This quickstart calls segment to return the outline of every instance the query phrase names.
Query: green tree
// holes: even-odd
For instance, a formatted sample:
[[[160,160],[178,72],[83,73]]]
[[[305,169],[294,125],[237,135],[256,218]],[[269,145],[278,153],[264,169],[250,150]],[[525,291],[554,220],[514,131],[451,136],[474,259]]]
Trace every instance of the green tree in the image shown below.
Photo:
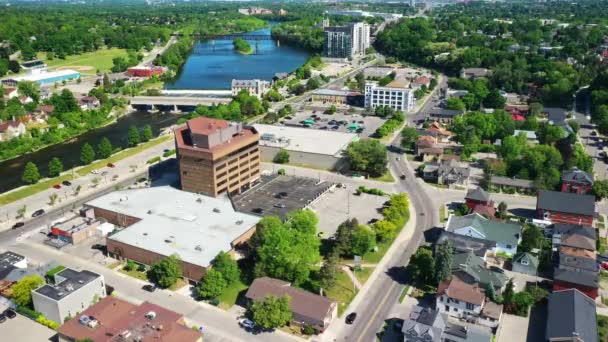
[[[380,241],[384,241],[393,238],[397,229],[395,224],[391,222],[382,220],[376,222],[371,226],[377,237]]]
[[[53,157],[49,163],[48,168],[49,172],[49,176],[54,177],[59,176],[63,170],[63,165],[60,159],[56,157]]]
[[[240,270],[238,266],[237,261],[232,258],[228,253],[221,251],[214,259],[212,263],[213,268],[212,269],[220,273],[223,277],[227,285],[230,285],[240,280]]]
[[[311,210],[307,209],[298,210],[288,213],[286,220],[286,228],[293,229],[305,233],[305,234],[312,235],[316,234],[319,219],[315,212]]]
[[[463,101],[460,99],[456,97],[452,97],[447,100],[446,108],[452,110],[456,110],[463,111],[467,108],[466,107]]]
[[[280,164],[284,164],[289,163],[289,159],[290,157],[289,152],[283,149],[280,149],[275,156],[273,160],[274,163]]]
[[[17,305],[32,308],[32,297],[31,292],[44,284],[44,279],[37,274],[33,274],[35,275],[26,276],[21,279],[14,284],[11,288],[12,295],[12,299]]]
[[[18,91],[21,96],[31,97],[34,102],[38,102],[40,98],[40,94],[39,87],[35,82],[25,81],[20,81],[17,85]]]
[[[412,149],[414,144],[418,138],[419,136],[417,129],[414,127],[406,127],[402,130],[401,135],[401,145],[403,148]]]
[[[489,92],[489,93],[485,98],[483,101],[484,106],[488,108],[492,108],[499,109],[503,108],[506,102],[506,99],[501,95],[499,90],[498,89],[494,89]]]
[[[356,255],[361,256],[369,251],[375,246],[376,238],[374,232],[365,225],[358,225],[352,232],[351,240],[351,244],[350,255]]]
[[[386,146],[377,140],[373,139],[363,139],[358,141],[350,143],[347,148],[347,155],[351,170],[362,172],[373,177],[378,177],[384,174],[387,170],[387,164],[388,162]]]
[[[335,114],[337,110],[337,107],[336,106],[332,104],[325,112],[327,114]]]
[[[337,251],[340,255],[348,255],[351,249],[352,233],[353,231],[359,224],[356,218],[351,218],[353,219],[348,219],[340,224],[337,229],[335,236],[336,243],[335,247]]]
[[[82,164],[83,165],[87,165],[91,163],[95,160],[95,152],[92,147],[89,143],[85,143],[81,149],[80,160]]]
[[[438,245],[435,254],[435,279],[436,283],[440,283],[448,279],[451,275],[452,264],[453,256],[453,248],[451,243],[448,239],[442,243]]]
[[[142,131],[141,136],[141,140],[142,142],[146,142],[152,139],[153,137],[153,133],[152,129],[150,125],[145,125]]]
[[[112,155],[113,149],[113,147],[110,141],[107,137],[103,137],[97,147],[97,154],[99,158],[104,159],[108,158]]]
[[[319,286],[325,290],[333,288],[336,283],[336,278],[340,271],[339,260],[339,255],[337,250],[335,250],[330,253],[325,262],[319,271]]]
[[[523,229],[522,237],[522,241],[519,248],[518,247],[518,252],[522,253],[525,252],[529,252],[536,248],[541,248],[544,237],[543,233],[540,228],[534,225],[528,224]]]
[[[206,272],[201,281],[197,286],[196,289],[199,296],[204,299],[214,299],[220,296],[227,286],[228,285],[221,272],[218,271],[212,268]]]
[[[507,210],[508,208],[507,204],[503,201],[501,201],[498,206],[498,217],[505,220],[508,214]]]
[[[290,306],[290,296],[284,296],[279,298],[272,296],[268,296],[262,301],[256,301],[249,306],[249,311],[255,324],[265,329],[272,329],[284,326],[292,320],[292,312]]]
[[[128,139],[128,145],[131,147],[137,146],[140,142],[140,134],[136,127],[134,126],[130,126],[128,130],[128,136],[127,141]]]
[[[604,180],[595,180],[593,186],[593,193],[596,197],[598,199],[608,198],[608,180],[602,179]]]
[[[502,294],[504,304],[507,305],[511,304],[513,302],[514,290],[514,285],[512,279],[509,279]]]
[[[151,278],[159,285],[164,288],[168,288],[175,284],[182,275],[181,261],[178,255],[171,255],[173,256],[166,257],[155,263],[151,266],[150,273]]]
[[[496,294],[495,290],[494,285],[491,280],[490,282],[486,284],[485,289],[485,293],[487,298],[488,297],[492,302],[496,302]]]
[[[29,184],[33,184],[37,183],[40,179],[41,177],[38,168],[34,163],[30,161],[26,165],[21,179],[25,183]]]
[[[412,277],[418,284],[423,285],[430,285],[434,282],[435,266],[435,259],[433,258],[432,251],[427,248],[419,248],[413,256],[410,259],[409,263],[407,267]]]

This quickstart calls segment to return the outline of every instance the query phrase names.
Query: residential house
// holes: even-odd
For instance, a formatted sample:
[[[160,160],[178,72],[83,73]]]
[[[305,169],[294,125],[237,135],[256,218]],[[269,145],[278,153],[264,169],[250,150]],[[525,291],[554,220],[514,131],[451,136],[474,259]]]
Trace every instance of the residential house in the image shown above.
[[[582,269],[577,271],[566,269],[555,268],[554,273],[553,292],[570,289],[576,289],[582,292],[586,295],[594,299],[598,297],[599,279],[597,272],[587,271]]]
[[[515,272],[522,273],[534,276],[536,277],[539,264],[539,259],[534,255],[530,253],[526,252],[515,257],[512,261],[512,271]]]
[[[549,295],[548,302],[548,315],[546,323],[545,338],[548,341],[591,342],[599,342],[597,326],[596,305],[593,299],[588,297],[583,293],[575,289],[569,289],[567,290],[555,291]]]
[[[596,244],[597,234],[595,229],[589,226],[585,226],[573,224],[555,224],[548,228],[552,239],[553,248],[556,252],[561,245],[568,246],[591,251],[596,251]]]
[[[593,175],[579,169],[575,168],[569,170],[563,171],[561,179],[562,183],[561,192],[569,192],[579,194],[587,194],[591,192],[594,182]]]
[[[439,147],[420,147],[418,148],[417,149],[417,154],[419,158],[421,161],[426,163],[430,162],[434,162],[441,159],[443,155],[444,151],[444,149]]]
[[[504,253],[511,256],[517,254],[517,246],[521,239],[522,226],[518,224],[494,221],[485,218],[478,214],[474,213],[463,216],[459,216],[451,215],[448,219],[446,226],[446,230],[457,234],[464,235],[496,242],[496,246],[492,252],[497,253]]]
[[[3,94],[4,98],[9,99],[18,96],[18,92],[17,88],[9,87],[4,87],[3,90]]]
[[[430,308],[423,308],[419,306],[415,306],[410,314],[409,319],[404,320],[401,331],[404,337],[404,342],[438,342],[443,341],[466,342],[490,342],[492,339],[492,334],[488,328],[475,325],[451,321],[446,314]]]
[[[468,208],[472,210],[478,205],[482,205],[486,206],[491,205],[493,206],[493,201],[491,201],[490,196],[483,188],[477,186],[477,188],[469,190],[465,196],[465,202]]]
[[[188,327],[182,315],[147,301],[137,305],[128,302],[114,297],[109,296],[104,298],[65,323],[58,330],[58,342],[71,342],[88,340],[95,341],[140,341],[145,342],[152,341],[175,342],[202,342],[202,336],[201,332]]]
[[[0,119],[0,141],[7,141],[17,137],[21,136],[26,133],[26,128],[22,121],[12,121],[2,122]]]
[[[300,325],[309,324],[318,332],[323,332],[329,325],[332,320],[337,317],[338,311],[338,307],[336,302],[330,299],[295,287],[291,287],[290,283],[281,280],[268,277],[262,277],[254,280],[247,292],[244,296],[250,301],[262,301],[268,296],[282,297],[286,295],[290,297],[290,306],[293,313],[293,323]]]
[[[530,111],[529,106],[525,104],[507,104],[509,103],[505,104],[504,109],[505,111],[512,115],[517,115],[524,116],[524,117],[528,115]]]
[[[439,284],[437,289],[436,306],[440,313],[445,313],[450,316],[457,318],[474,318],[480,315],[486,299],[483,289],[474,284],[468,284],[464,282],[457,277],[450,277],[452,278]]]
[[[27,96],[19,96],[19,100],[22,105],[28,104],[33,102],[33,99],[31,97]]]
[[[477,80],[475,79],[483,78],[488,76],[490,72],[488,69],[482,68],[466,68],[461,70],[460,77],[463,78],[471,80]]]
[[[454,185],[467,186],[470,174],[470,169],[466,165],[461,163],[454,159],[449,160],[438,163],[431,163],[425,164],[423,171],[423,178],[427,181],[431,181],[443,185]]]
[[[526,130],[514,130],[513,136],[518,137],[521,133],[525,136],[527,140],[529,145],[535,145],[539,143],[536,133],[537,132]]]
[[[550,221],[553,223],[568,223],[586,225],[592,225],[595,214],[595,197],[591,195],[581,195],[573,193],[543,190],[540,190],[537,195],[537,218]]]
[[[558,258],[558,268],[560,269],[576,271],[581,271],[579,270],[594,272],[599,272],[599,266],[596,260],[596,252],[562,245],[559,249]]]
[[[433,108],[428,112],[428,116],[431,120],[435,120],[440,122],[443,123],[450,123],[455,119],[453,118],[457,116],[463,114],[463,111],[457,110],[453,110],[437,108]]]
[[[436,121],[433,121],[426,130],[427,131],[433,134],[436,138],[437,142],[442,143],[448,143],[450,140],[454,135],[454,133],[445,128],[442,124]]]
[[[424,76],[420,76],[413,81],[412,84],[412,88],[417,89],[423,87],[421,86],[425,86],[427,89],[430,85],[430,81],[431,81],[430,77],[423,75]]]
[[[521,192],[532,192],[535,188],[534,181],[522,179],[513,178],[496,176],[492,176],[490,179],[490,185],[502,189],[514,189]]]
[[[80,108],[84,110],[91,110],[99,108],[100,104],[100,102],[96,97],[90,96],[83,96],[85,97],[81,97],[78,101]]]
[[[493,270],[487,268],[484,260],[473,253],[470,250],[469,252],[454,254],[452,260],[451,271],[452,275],[469,284],[478,284],[480,287],[485,289],[488,285],[492,285],[498,293],[500,293],[508,281],[508,277],[504,273]]]
[[[486,205],[480,204],[479,204],[474,207],[469,213],[476,213],[482,216],[491,220],[500,221],[500,219],[496,217],[496,209],[493,204]]]

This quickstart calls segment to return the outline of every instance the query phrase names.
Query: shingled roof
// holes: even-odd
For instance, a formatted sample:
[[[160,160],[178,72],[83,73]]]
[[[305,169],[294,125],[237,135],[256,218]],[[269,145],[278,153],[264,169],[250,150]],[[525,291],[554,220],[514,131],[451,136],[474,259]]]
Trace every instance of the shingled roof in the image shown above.
[[[565,213],[569,213],[590,216],[595,216],[595,197],[591,195],[585,195],[563,192],[543,190],[539,190],[537,198],[537,209],[541,209]]]
[[[580,170],[576,168],[570,170],[564,171],[561,178],[563,182],[568,182],[593,185],[593,176],[585,171]]]
[[[590,342],[599,342],[597,327],[595,302],[590,298],[576,289],[570,289],[551,293],[548,300],[548,315],[546,329],[546,340],[557,340],[563,338],[571,339],[575,334],[579,337],[581,341]]]
[[[468,199],[482,202],[486,202],[490,200],[490,196],[485,190],[480,187],[477,187],[479,188],[469,190],[464,198],[468,200]]]

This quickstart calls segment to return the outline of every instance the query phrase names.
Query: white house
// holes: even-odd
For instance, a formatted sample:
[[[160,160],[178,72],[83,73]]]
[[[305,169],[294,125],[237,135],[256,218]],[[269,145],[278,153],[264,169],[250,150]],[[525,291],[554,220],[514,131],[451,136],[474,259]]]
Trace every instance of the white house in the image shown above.
[[[460,318],[477,317],[480,315],[485,302],[485,295],[481,288],[476,285],[465,283],[457,277],[453,277],[449,280],[445,281],[438,286],[436,300],[436,308],[441,312],[453,317]]]
[[[504,253],[511,256],[517,254],[517,247],[521,239],[522,227],[518,224],[495,221],[490,220],[476,213],[463,216],[450,215],[446,226],[446,230],[460,235],[464,235],[496,242],[496,246],[493,251],[495,253]]]

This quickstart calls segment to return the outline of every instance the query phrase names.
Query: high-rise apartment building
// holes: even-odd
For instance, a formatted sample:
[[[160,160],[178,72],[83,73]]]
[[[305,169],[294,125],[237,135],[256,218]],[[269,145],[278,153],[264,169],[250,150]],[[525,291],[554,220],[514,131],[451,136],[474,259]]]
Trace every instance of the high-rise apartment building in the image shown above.
[[[405,87],[405,85],[398,81],[394,81],[385,86],[380,86],[375,82],[367,82],[365,86],[365,108],[387,107],[404,112],[408,112],[413,110],[415,105],[414,91]]]
[[[351,23],[346,26],[339,26],[325,27],[324,34],[325,34],[324,51],[324,56],[335,58],[351,58],[357,54],[364,54],[367,49],[370,45],[370,26],[366,23],[358,22],[356,23]]]
[[[241,123],[230,122],[218,119],[200,117],[188,121],[187,123],[175,129],[175,138],[181,185],[182,190],[193,192],[216,197],[224,193],[233,194],[239,193],[248,188],[260,178],[260,154],[258,146],[259,135],[255,128],[246,126]]]

